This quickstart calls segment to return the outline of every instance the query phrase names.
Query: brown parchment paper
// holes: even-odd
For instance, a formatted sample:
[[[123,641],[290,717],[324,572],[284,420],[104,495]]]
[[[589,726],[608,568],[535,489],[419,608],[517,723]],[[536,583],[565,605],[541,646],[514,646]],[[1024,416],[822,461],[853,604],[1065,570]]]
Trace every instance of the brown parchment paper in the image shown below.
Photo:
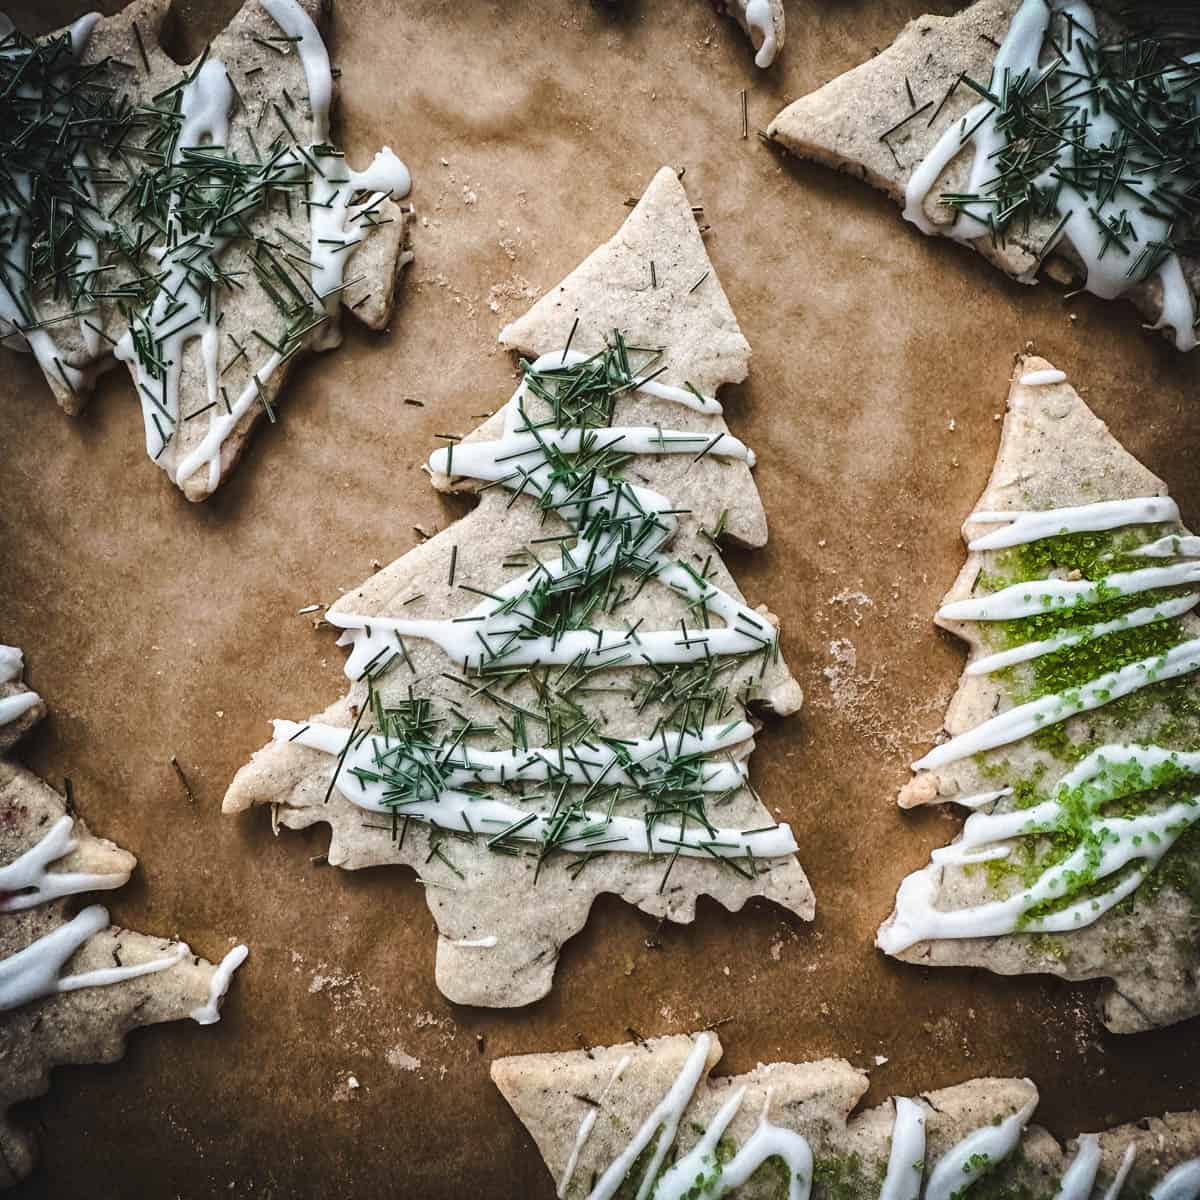
[[[765,1061],[843,1055],[874,1068],[871,1102],[984,1074],[1031,1075],[1043,1090],[1038,1119],[1061,1136],[1199,1101],[1200,1042],[1196,1023],[1126,1040],[1103,1033],[1090,1010],[1093,987],[892,964],[871,948],[898,881],[954,832],[952,813],[898,814],[893,795],[939,725],[964,655],[931,625],[932,611],[963,560],[958,528],[989,472],[1013,354],[1028,342],[1066,372],[1128,447],[1168,480],[1193,528],[1200,519],[1200,364],[1139,329],[1132,309],[1012,283],[959,247],[923,239],[868,187],[780,156],[753,137],[781,107],[889,42],[922,0],[803,0],[788,5],[788,45],[771,73],[756,72],[743,34],[701,0],[470,2],[337,0],[332,50],[344,73],[340,130],[354,162],[389,142],[414,171],[416,260],[387,336],[348,328],[345,349],[299,369],[276,427],[262,427],[237,474],[205,506],[190,506],[145,458],[133,391],[115,372],[81,420],[61,415],[29,359],[0,352],[0,637],[26,647],[31,681],[53,712],[23,751],[24,761],[56,783],[69,774],[88,824],[139,854],[140,874],[111,904],[117,921],[183,937],[211,958],[239,936],[252,948],[215,1029],[173,1026],[138,1032],[120,1065],[58,1070],[51,1095],[26,1110],[40,1128],[44,1163],[16,1197],[553,1197],[552,1180],[486,1073],[491,1057],[688,1030],[723,1018],[724,1073]],[[236,769],[268,736],[271,716],[305,717],[342,692],[342,652],[298,608],[331,600],[464,509],[434,492],[419,467],[437,432],[464,432],[510,394],[513,362],[495,346],[497,330],[614,231],[633,196],[663,162],[682,167],[717,269],[755,354],[748,383],[725,394],[731,427],[760,453],[756,475],[772,526],[767,549],[728,557],[751,603],[766,601],[783,619],[784,648],[808,694],[802,714],[764,729],[752,771],[765,801],[794,827],[819,906],[812,927],[757,903],[732,916],[703,901],[696,926],[664,929],[608,898],[564,953],[552,995],[527,1011],[455,1009],[434,988],[432,922],[410,871],[339,872],[309,861],[325,848],[321,829],[273,838],[265,813],[222,819],[219,798]],[[175,25],[179,51],[195,54],[236,4],[194,2]],[[47,31],[82,11],[70,0],[11,5],[23,29]],[[197,797],[190,805],[168,761],[175,754]],[[747,87],[751,137],[741,140],[740,88]]]

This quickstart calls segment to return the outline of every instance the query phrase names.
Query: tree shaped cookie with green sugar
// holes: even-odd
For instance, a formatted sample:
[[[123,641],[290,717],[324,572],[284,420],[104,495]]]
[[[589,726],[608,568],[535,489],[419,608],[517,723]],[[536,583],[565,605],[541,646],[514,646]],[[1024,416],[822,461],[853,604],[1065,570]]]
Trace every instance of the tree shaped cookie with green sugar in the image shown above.
[[[142,412],[147,453],[193,501],[210,496],[236,462],[255,423],[276,418],[275,405],[292,366],[304,353],[337,347],[343,306],[371,328],[384,328],[391,310],[398,268],[410,257],[404,249],[407,214],[393,201],[408,193],[408,172],[386,146],[363,171],[355,171],[329,141],[333,74],[317,24],[329,11],[315,0],[250,0],[196,62],[182,69],[158,45],[170,0],[137,0],[113,17],[84,16],[66,31],[35,41],[11,31],[0,42],[0,249],[0,322],[8,344],[31,350],[61,407],[78,413],[101,372],[118,361],[127,365]]]
[[[502,343],[525,354],[517,393],[478,429],[432,453],[429,466],[436,487],[479,492],[471,513],[346,594],[325,615],[349,646],[350,693],[309,722],[276,721],[275,740],[238,773],[224,800],[229,813],[269,803],[284,826],[331,825],[330,863],[348,868],[403,862],[417,868],[438,928],[437,982],[457,1002],[494,1006],[526,1005],[548,992],[562,944],[583,926],[596,895],[613,892],[650,914],[690,923],[702,892],[735,911],[753,896],[765,896],[810,919],[814,902],[790,833],[752,789],[747,768],[760,712],[796,712],[802,695],[781,657],[775,618],[746,604],[720,556],[722,537],[757,547],[766,540],[766,521],[750,471],[754,453],[728,431],[715,391],[746,376],[749,351],[710,262],[686,196],[672,170],[661,170],[616,235],[500,335]]]
[[[969,643],[969,662],[944,720],[948,737],[913,764],[915,778],[899,793],[901,806],[951,802],[971,812],[958,839],[900,885],[894,911],[878,932],[877,944],[887,953],[921,965],[976,965],[1004,974],[1046,972],[1069,979],[1108,978],[1101,1011],[1110,1030],[1131,1032],[1180,1021],[1200,1010],[1200,544],[1185,528],[1164,484],[1124,449],[1051,363],[1028,356],[1016,366],[997,461],[984,494],[963,526],[969,558],[937,614],[937,623]]]
[[[111,925],[107,910],[99,903],[78,901],[74,898],[122,887],[129,880],[137,859],[109,841],[92,835],[69,801],[26,769],[0,758],[0,1064],[0,1189],[27,1176],[37,1156],[34,1135],[10,1123],[9,1108],[49,1089],[51,1069],[57,1065],[112,1062],[123,1056],[125,1035],[137,1027],[190,1017],[202,1025],[214,1023],[234,969],[246,958],[245,946],[232,949],[218,967],[194,955],[184,942],[137,933]]]
[[[1064,1146],[1031,1120],[1039,1099],[1035,1085],[1026,1079],[982,1078],[853,1113],[869,1085],[867,1073],[842,1060],[768,1064],[741,1076],[710,1077],[723,1052],[715,1032],[664,1037],[617,1046],[496,1059],[491,1077],[536,1144],[563,1200],[697,1200],[731,1195],[743,1200],[970,1200],[971,1196],[1022,1197],[1189,1200],[1200,1192],[1200,1112],[1175,1113],[1073,1139]]]
[[[1078,0],[979,0],[953,17],[923,16],[910,23],[887,50],[784,109],[769,126],[768,135],[792,152],[861,177],[902,204],[905,218],[924,232],[966,243],[1018,281],[1033,284],[1043,264],[1059,279],[1072,279],[1103,298],[1129,297],[1154,326],[1165,330],[1181,350],[1194,349],[1200,267],[1195,240],[1200,163],[1192,133],[1200,71],[1182,53],[1197,48],[1196,29],[1175,29],[1170,6],[1123,6],[1132,27],[1117,27],[1103,11]]]

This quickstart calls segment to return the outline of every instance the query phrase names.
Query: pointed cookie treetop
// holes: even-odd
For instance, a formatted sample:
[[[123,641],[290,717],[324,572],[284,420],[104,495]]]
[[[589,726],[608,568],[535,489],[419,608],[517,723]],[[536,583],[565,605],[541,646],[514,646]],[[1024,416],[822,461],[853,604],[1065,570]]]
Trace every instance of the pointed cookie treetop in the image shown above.
[[[1195,255],[1194,195],[1200,176],[1192,129],[1198,79],[1181,52],[1195,46],[1172,27],[1169,6],[1125,6],[1123,19],[1139,23],[1136,29],[1117,27],[1106,13],[1077,0],[979,0],[954,17],[923,16],[912,22],[886,51],[786,108],[770,125],[768,135],[793,152],[861,176],[903,204],[905,218],[926,233],[946,236],[970,245],[1015,279],[1032,284],[1043,262],[1058,259],[1057,274],[1081,274],[1084,287],[1105,299],[1127,295],[1156,326],[1168,330],[1180,350],[1194,349],[1200,262]]]
[[[743,1076],[713,1078],[709,1074],[723,1052],[716,1034],[702,1032],[604,1048],[497,1059],[491,1077],[536,1143],[563,1200],[679,1200],[733,1195],[741,1200],[919,1200],[952,1200],[986,1177],[989,1196],[1051,1196],[1064,1200],[1087,1200],[1102,1186],[1107,1197],[1152,1195],[1160,1200],[1193,1195],[1200,1184],[1200,1112],[1175,1113],[1074,1140],[1065,1147],[1030,1121],[1039,1098],[1030,1080],[982,1078],[910,1098],[898,1098],[850,1116],[870,1084],[867,1075],[843,1060],[762,1065]]]
[[[1200,541],[1186,531],[1163,483],[1123,449],[1056,368],[1041,358],[1025,358],[1016,369],[998,458],[986,491],[964,526],[969,558],[938,613],[937,622],[968,642],[971,657],[944,723],[950,737],[914,764],[915,777],[899,795],[902,806],[950,801],[973,811],[959,839],[901,885],[895,911],[879,932],[878,944],[887,952],[921,964],[979,964],[1001,973],[1049,972],[1073,979],[1108,977],[1114,984],[1103,999],[1103,1019],[1114,1031],[1132,1031],[1177,1021],[1200,1012],[1200,937],[1200,617]]]
[[[330,863],[351,868],[399,861],[418,867],[438,928],[437,984],[454,1001],[497,1006],[528,1004],[549,990],[561,944],[582,927],[595,896],[610,891],[652,914],[691,922],[701,892],[736,910],[752,895],[765,895],[810,918],[814,903],[788,825],[777,823],[748,784],[747,765],[759,712],[793,713],[802,697],[780,655],[773,616],[745,604],[716,547],[723,533],[757,544],[766,536],[762,510],[749,470],[754,453],[729,433],[711,389],[745,373],[746,346],[705,253],[685,194],[670,171],[661,173],[615,238],[505,333],[506,341],[538,353],[512,399],[474,433],[434,453],[429,464],[436,486],[480,492],[475,510],[341,598],[326,615],[349,647],[350,695],[308,723],[276,722],[276,739],[239,772],[225,799],[227,812],[270,802],[285,826],[331,825]],[[659,327],[686,344],[683,354],[656,333]]]

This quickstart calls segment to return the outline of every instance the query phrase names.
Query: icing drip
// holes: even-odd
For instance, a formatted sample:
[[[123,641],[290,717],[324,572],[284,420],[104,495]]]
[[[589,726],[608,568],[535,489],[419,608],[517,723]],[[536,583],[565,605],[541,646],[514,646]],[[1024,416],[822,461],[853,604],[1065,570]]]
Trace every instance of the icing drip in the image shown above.
[[[1121,1164],[1109,1187],[1104,1193],[1103,1200],[1118,1200],[1134,1164],[1137,1152],[1137,1144],[1132,1142],[1126,1148]]]
[[[15,912],[68,896],[96,890],[109,890],[121,887],[128,881],[129,872],[98,874],[67,872],[49,872],[46,867],[76,850],[78,844],[73,835],[74,822],[72,817],[65,815],[54,823],[39,842],[11,863],[0,868],[0,912]]]
[[[1155,1187],[1150,1194],[1150,1200],[1196,1200],[1200,1195],[1200,1157],[1179,1165],[1169,1172]]]
[[[1200,594],[1192,593],[1157,605],[1137,609],[1114,619],[1083,628],[1066,631],[1049,638],[1026,642],[1008,650],[991,654],[973,661],[965,668],[968,675],[987,674],[1064,649],[1070,646],[1095,640],[1108,634],[1176,618],[1192,610],[1200,601]]]
[[[1181,517],[1177,504],[1168,497],[1144,497],[1130,499],[1103,501],[1085,505],[1033,511],[977,511],[967,519],[966,525],[1003,523],[1004,527],[968,541],[968,549],[973,551],[992,550],[1027,544],[1044,538],[1063,534],[1106,531],[1125,526],[1177,522]]]
[[[1060,1181],[1054,1200],[1090,1200],[1101,1162],[1102,1156],[1098,1138],[1094,1135],[1084,1134],[1078,1140],[1078,1147],[1076,1153]]]
[[[462,617],[438,620],[369,617],[333,611],[325,619],[346,631],[337,644],[353,646],[344,668],[351,679],[358,679],[384,655],[398,654],[399,638],[407,634],[432,641],[467,670],[500,662],[506,666],[577,663],[582,666],[611,666],[626,662],[691,663],[715,655],[748,654],[762,649],[774,639],[774,629],[756,612],[698,576],[690,567],[658,553],[679,527],[671,501],[650,489],[599,476],[585,496],[555,480],[546,453],[574,454],[607,450],[640,454],[696,454],[705,452],[754,464],[753,451],[727,432],[712,436],[646,427],[531,428],[523,416],[529,381],[524,379],[504,409],[505,436],[494,442],[469,442],[433,453],[429,465],[434,475],[474,478],[553,501],[558,515],[581,532],[574,549],[557,562],[547,561],[507,582]],[[698,603],[725,622],[725,628],[673,628],[665,631],[569,630],[555,636],[531,634],[522,624],[537,620],[532,601],[538,589],[577,573],[580,559],[597,572],[613,565],[625,549],[623,535],[630,520],[640,522],[639,568],[693,605]],[[639,391],[705,412],[720,411],[715,401],[651,381],[638,386]],[[537,371],[584,361],[584,355],[554,352],[538,358],[530,369]],[[607,500],[612,518],[594,535],[580,525],[592,519],[601,500]]]
[[[999,1124],[986,1126],[967,1135],[940,1158],[930,1176],[924,1200],[952,1200],[956,1196],[964,1195],[970,1187],[1014,1151],[1037,1104],[1036,1098]]]
[[[201,1025],[208,1025],[216,1023],[220,1020],[220,1002],[227,992],[234,973],[247,958],[249,951],[245,945],[239,945],[228,952],[214,971],[211,981],[207,1002],[190,1013],[191,1018]]]
[[[329,115],[332,93],[332,76],[327,51],[319,32],[309,16],[295,0],[260,0],[261,5],[286,36],[297,40],[292,43],[301,60],[305,75],[315,139],[319,143],[327,142],[329,137]]]
[[[40,698],[36,692],[30,691],[25,691],[0,698],[0,725],[11,723],[37,704]]]
[[[755,66],[764,69],[773,64],[777,51],[776,38],[769,0],[734,0],[742,10],[747,27],[751,32],[759,35],[761,42],[755,57]]]
[[[1096,24],[1089,5],[1078,0],[1050,5],[1044,0],[1024,0],[993,62],[992,81],[997,89],[1034,84],[1049,73],[1040,64],[1043,45],[1050,41],[1051,22],[1059,13],[1070,23],[1070,35],[1051,46],[1059,58],[1059,75],[1065,82],[1058,101],[1068,132],[1032,185],[1051,203],[1059,220],[1051,243],[1042,248],[1033,272],[1059,240],[1067,241],[1085,265],[1086,289],[1106,300],[1118,297],[1142,280],[1142,248],[1169,245],[1173,221],[1151,197],[1170,183],[1169,167],[1123,172],[1120,188],[1107,189],[1107,195],[1086,192],[1071,164],[1079,149],[1092,153],[1121,143],[1122,125],[1105,104],[1106,89],[1094,82],[1096,71],[1088,52],[1096,43]],[[907,182],[904,217],[925,232],[968,242],[993,235],[996,159],[1007,147],[1007,134],[998,126],[998,109],[985,99],[947,129]],[[1196,344],[1194,303],[1177,254],[1170,252],[1155,270],[1162,288],[1162,315],[1157,327],[1172,327],[1179,350],[1191,350]],[[939,225],[926,215],[924,203],[942,173],[969,145],[974,150],[968,180],[961,193],[982,199],[964,204],[953,222]],[[1122,100],[1138,109],[1138,118],[1154,129],[1154,104],[1136,100],[1120,88]],[[1128,220],[1129,235],[1114,238],[1111,232]],[[1075,180],[1073,186],[1061,186],[1064,178]]]
[[[67,976],[60,974],[68,961],[88,939],[109,925],[108,911],[100,905],[92,905],[82,910],[76,917],[0,963],[0,1011],[6,1011],[47,996],[90,987],[110,985],[169,969],[191,954],[186,943],[176,943],[169,954],[151,961],[135,965],[104,968]]]
[[[958,842],[934,853],[932,864],[904,879],[897,894],[895,913],[877,935],[877,946],[892,955],[927,940],[1000,936],[1017,932],[1065,932],[1091,924],[1136,888],[1186,829],[1200,819],[1200,792],[1159,811],[1128,818],[1100,816],[1103,807],[1115,801],[1189,777],[1200,776],[1200,753],[1174,752],[1157,747],[1108,745],[1093,752],[1059,782],[1052,798],[1031,808],[1003,813],[975,813],[967,819]],[[1017,838],[1071,830],[1080,819],[1083,823],[1078,847],[1063,860],[1046,869],[1034,883],[1005,899],[947,911],[934,907],[943,866],[976,863],[1009,856],[1011,847],[998,844]],[[1039,906],[1061,902],[1085,886],[1117,876],[1130,868],[1110,889],[1032,918],[1028,914]]]
[[[800,1134],[771,1124],[767,1119],[770,1097],[768,1091],[760,1121],[754,1133],[739,1149],[733,1158],[723,1164],[717,1159],[717,1146],[727,1127],[739,1110],[746,1090],[744,1086],[735,1091],[716,1114],[693,1149],[661,1176],[653,1192],[654,1200],[685,1200],[697,1194],[693,1189],[699,1179],[709,1180],[703,1188],[704,1196],[719,1197],[743,1185],[767,1159],[776,1157],[782,1160],[788,1171],[788,1200],[808,1200],[811,1188],[813,1157],[808,1142]]]
[[[747,741],[754,731],[746,721],[705,728],[701,736],[672,732],[657,740],[643,740],[614,747],[531,748],[527,751],[483,751],[463,747],[419,746],[372,735],[348,743],[349,731],[332,726],[275,721],[275,740],[303,745],[341,756],[334,786],[349,801],[368,810],[398,814],[435,824],[440,829],[498,837],[507,831],[523,840],[541,840],[554,829],[556,845],[580,853],[602,850],[708,857],[781,856],[798,849],[787,824],[749,833],[701,825],[695,817],[681,819],[679,828],[636,818],[573,809],[565,819],[558,808],[542,814],[468,790],[472,785],[553,781],[597,788],[600,784],[626,784],[640,789],[666,784],[669,773],[682,766],[701,772],[692,785],[706,792],[723,792],[742,785],[747,773],[742,763],[706,763],[701,756]],[[423,781],[417,797],[407,799],[400,786],[431,775],[439,781],[436,790]],[[574,832],[563,837],[559,827],[564,819]]]
[[[1098,580],[1043,579],[1014,584],[984,596],[953,602],[938,609],[937,617],[941,620],[1001,621],[1083,607],[1102,601],[1158,589],[1200,582],[1200,562],[1184,562],[1162,567],[1149,567],[1113,574]]]
[[[1026,386],[1048,386],[1066,381],[1067,377],[1066,373],[1057,369],[1045,369],[1025,373],[1019,379],[1020,384]]]
[[[923,1176],[926,1150],[925,1131],[925,1112],[921,1105],[910,1099],[901,1097],[895,1099],[895,1116],[887,1172],[880,1191],[879,1200],[918,1200]]]
[[[1093,710],[1150,685],[1200,670],[1200,641],[1199,637],[1180,644],[1160,655],[1135,662],[1066,692],[1043,697],[1015,707],[936,747],[912,765],[913,771],[938,767],[964,759],[977,753],[1014,742],[1037,731],[1081,713]]]
[[[667,1093],[643,1123],[631,1140],[596,1181],[586,1200],[610,1200],[617,1192],[632,1166],[657,1132],[659,1136],[633,1200],[648,1200],[659,1171],[676,1137],[680,1120],[704,1072],[712,1038],[703,1032],[697,1038],[681,1070]]]
[[[627,1055],[621,1058],[616,1067],[612,1076],[594,1105],[590,1107],[582,1120],[563,1174],[557,1189],[558,1200],[563,1200],[573,1177],[578,1163],[579,1156],[590,1135],[598,1117],[600,1106],[631,1061],[631,1057]]]

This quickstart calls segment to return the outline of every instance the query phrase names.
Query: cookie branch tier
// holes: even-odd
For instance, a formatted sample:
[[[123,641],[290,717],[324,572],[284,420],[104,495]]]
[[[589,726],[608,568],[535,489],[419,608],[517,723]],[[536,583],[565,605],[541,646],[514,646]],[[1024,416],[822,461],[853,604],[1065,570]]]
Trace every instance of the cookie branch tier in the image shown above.
[[[503,336],[528,354],[516,390],[484,426],[465,438],[449,435],[425,464],[436,487],[477,492],[475,510],[339,601],[325,616],[348,650],[349,697],[308,722],[276,721],[274,742],[237,776],[226,799],[227,810],[273,802],[284,824],[326,820],[335,828],[329,861],[350,866],[395,860],[417,865],[439,927],[438,982],[453,999],[494,1005],[527,1003],[549,988],[559,945],[583,923],[594,895],[611,890],[659,916],[691,921],[701,891],[736,909],[751,895],[769,895],[806,916],[813,910],[789,825],[768,812],[752,788],[747,764],[762,711],[793,712],[801,697],[782,660],[774,617],[745,603],[720,558],[722,537],[760,543],[766,533],[750,470],[755,455],[725,427],[717,386],[744,373],[745,345],[705,253],[687,198],[671,171],[663,171],[615,237]],[[630,274],[647,283],[653,257],[657,282],[641,300],[625,283]]]
[[[945,723],[950,736],[913,763],[914,779],[901,793],[901,805],[950,801],[971,811],[958,838],[900,884],[894,911],[877,934],[884,952],[920,962],[981,964],[1005,973],[1046,970],[1072,978],[1107,976],[1115,982],[1104,1004],[1106,1022],[1120,1031],[1167,1023],[1200,1011],[1195,972],[1200,890],[1200,620],[1200,557],[1162,483],[1127,455],[1083,404],[1062,373],[1035,359],[1018,368],[993,481],[965,526],[969,561],[937,615],[938,623],[967,640],[973,650]]]
[[[1058,1200],[1194,1200],[1200,1193],[1200,1112],[1174,1113],[1060,1143],[1032,1122],[1038,1103],[1038,1091],[1029,1079],[982,1078],[910,1098],[899,1097],[850,1115],[868,1087],[867,1075],[841,1060],[761,1065],[743,1076],[709,1077],[723,1050],[715,1033],[707,1032],[565,1053],[534,1054],[495,1060],[491,1076],[533,1139],[555,1179],[559,1200],[679,1200],[728,1196],[796,1200],[971,1200],[972,1196],[1054,1197]]]

